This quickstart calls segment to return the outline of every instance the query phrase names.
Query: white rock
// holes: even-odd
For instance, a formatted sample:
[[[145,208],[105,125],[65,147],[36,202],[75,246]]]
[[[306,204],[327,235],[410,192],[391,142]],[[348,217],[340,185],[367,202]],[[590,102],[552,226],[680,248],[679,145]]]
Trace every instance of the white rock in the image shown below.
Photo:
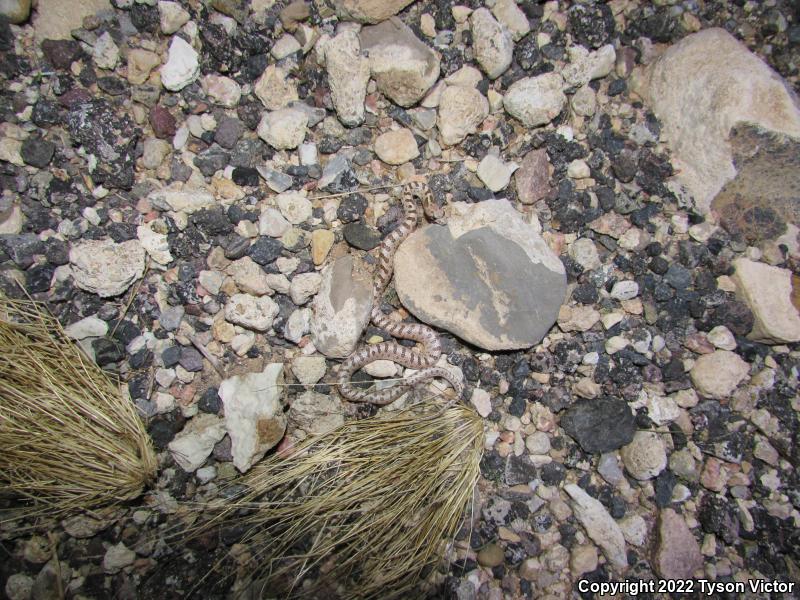
[[[514,41],[518,41],[530,32],[530,25],[527,17],[523,11],[519,8],[514,0],[497,0],[492,10],[493,14],[499,22],[507,28],[511,33]]]
[[[21,156],[22,141],[8,137],[0,138],[0,161],[9,162],[17,166],[24,167],[25,164]]]
[[[541,431],[537,431],[527,436],[526,441],[526,448],[531,454],[538,455],[544,455],[548,454],[551,448],[551,445],[549,437],[547,433]]]
[[[235,335],[230,343],[232,349],[237,356],[244,356],[255,344],[255,333],[250,331],[245,331],[245,332]]]
[[[313,385],[320,381],[325,374],[326,370],[325,358],[322,356],[299,356],[294,359],[291,366],[292,372],[300,383],[306,385]]]
[[[102,337],[106,335],[108,331],[108,324],[104,321],[95,316],[88,316],[65,327],[65,332],[68,337],[72,339],[79,340],[92,337]]]
[[[475,388],[471,397],[471,402],[480,416],[484,418],[488,417],[492,410],[490,393],[480,388]]]
[[[737,343],[733,334],[728,328],[723,325],[719,325],[710,330],[707,336],[709,342],[711,342],[717,349],[732,351],[737,347]]]
[[[639,287],[637,282],[628,280],[623,281],[619,281],[615,283],[610,293],[610,297],[623,301],[635,298],[639,293]]]
[[[98,38],[93,47],[92,52],[92,57],[98,68],[109,70],[114,70],[119,61],[120,53],[118,47],[109,33],[105,32]]]
[[[754,315],[754,325],[752,330],[747,338],[766,343],[784,343],[800,341],[800,313],[792,300],[797,293],[795,279],[791,271],[757,262],[744,258],[740,258],[733,261],[735,272],[732,278],[736,285],[738,295],[747,303]]]
[[[224,279],[221,273],[217,271],[203,270],[198,275],[198,281],[203,288],[213,295],[218,294],[223,283]]]
[[[590,496],[576,484],[567,484],[564,489],[571,498],[571,506],[576,517],[586,531],[589,537],[599,546],[610,563],[619,571],[624,571],[628,566],[625,541],[623,534],[619,526],[601,503]]]
[[[595,51],[590,52],[581,46],[572,46],[567,49],[571,63],[562,70],[563,77],[570,86],[584,86],[592,80],[604,77],[610,73],[614,66],[616,59],[616,50],[612,44],[608,44]]]
[[[493,192],[497,192],[507,187],[514,172],[519,166],[514,162],[506,163],[496,156],[488,152],[480,162],[477,169],[477,175],[487,188]]]
[[[593,240],[586,238],[579,238],[569,246],[568,251],[569,256],[579,264],[586,270],[593,270],[601,266],[598,250]]]
[[[438,80],[440,69],[439,57],[431,48],[419,40],[411,29],[398,18],[392,18],[377,25],[363,28],[360,33],[361,48],[369,55],[369,65],[371,74],[381,92],[395,103],[406,108],[416,104]]]
[[[568,177],[575,179],[582,179],[589,178],[591,175],[590,168],[585,160],[579,159],[574,160],[568,165],[567,172]]]
[[[152,224],[148,224],[137,226],[137,236],[142,246],[149,256],[157,263],[161,265],[167,265],[174,260],[170,252],[167,235],[153,231]]]
[[[143,275],[145,264],[145,252],[138,240],[131,240],[118,244],[110,240],[86,240],[74,245],[70,250],[69,258],[76,285],[82,289],[103,297],[117,296],[127,290],[134,281]]]
[[[238,106],[241,96],[241,86],[234,80],[228,77],[212,74],[203,77],[202,86],[209,98],[216,104],[228,108],[234,108]]]
[[[8,576],[4,590],[9,600],[30,600],[33,586],[34,586],[34,579],[24,573],[14,573]]]
[[[375,152],[380,160],[391,165],[400,165],[416,158],[419,154],[417,143],[412,132],[409,129],[403,128],[398,130],[387,131],[376,138],[374,145]]]
[[[290,282],[284,274],[280,273],[266,273],[266,279],[267,283],[271,289],[280,294],[289,294],[290,286]]]
[[[291,405],[288,416],[293,423],[310,435],[320,435],[330,431],[344,424],[344,406],[335,394],[322,394],[309,390],[297,396]]]
[[[366,365],[363,369],[364,372],[373,377],[380,378],[385,378],[394,377],[398,372],[398,365],[390,360],[377,360]]]
[[[216,477],[217,473],[216,467],[209,465],[211,466],[199,468],[195,473],[198,480],[201,484],[205,484],[212,480]]]
[[[271,363],[260,373],[249,373],[243,376],[236,376],[223,380],[219,387],[219,395],[223,402],[225,415],[225,427],[231,439],[231,450],[234,465],[241,472],[247,471],[284,437],[286,426],[286,418],[282,411],[281,400],[285,393],[283,368],[283,363]]]
[[[749,372],[749,365],[735,353],[724,350],[717,350],[713,353],[700,356],[696,361],[690,372],[691,378],[698,393],[709,398],[722,399],[728,397],[741,381],[745,379]]]
[[[378,23],[391,17],[413,2],[412,0],[337,0],[333,4],[337,14],[341,21],[349,20],[364,23]]]
[[[267,331],[271,328],[273,320],[278,314],[280,310],[277,304],[267,296],[257,297],[247,294],[234,294],[225,306],[225,317],[227,321],[255,331]]]
[[[154,138],[149,138],[144,140],[142,162],[143,166],[147,169],[157,169],[169,154],[171,150],[171,146],[167,141]]]
[[[586,85],[577,90],[571,100],[571,105],[576,114],[583,116],[590,117],[595,114],[597,103],[597,94],[590,86]]]
[[[167,63],[161,67],[161,80],[164,87],[171,91],[179,91],[195,80],[199,74],[198,53],[185,41],[180,36],[174,36],[170,45]]]
[[[292,108],[283,108],[263,115],[257,129],[258,136],[277,150],[294,149],[304,141],[308,122],[308,116],[305,112]]]
[[[299,305],[305,304],[310,298],[319,292],[322,281],[322,277],[319,273],[313,272],[297,274],[291,281],[290,290],[290,295],[294,304]]]
[[[249,256],[245,256],[230,263],[225,269],[226,273],[233,277],[234,281],[241,292],[255,296],[264,296],[272,291],[267,280],[267,273],[254,261]]]
[[[284,327],[284,338],[295,343],[299,343],[304,336],[309,333],[311,326],[311,322],[313,313],[311,309],[305,308],[293,311],[286,323]]]
[[[647,542],[647,537],[648,529],[646,521],[639,515],[634,514],[625,517],[619,521],[619,525],[627,542],[638,547],[643,547]]]
[[[277,238],[284,235],[292,226],[281,213],[280,211],[273,207],[266,207],[261,213],[259,220],[259,234]],[[289,192],[289,194],[297,194],[297,192]]]
[[[681,414],[681,410],[675,401],[670,397],[665,397],[664,396],[648,396],[647,403],[648,417],[658,426],[668,424],[678,419]]]
[[[567,99],[563,92],[564,80],[560,74],[553,72],[533,77],[519,79],[510,86],[505,95],[503,101],[505,110],[511,115],[519,120],[527,127],[532,128],[547,124],[555,118],[562,110]]]
[[[637,431],[630,444],[622,447],[619,452],[626,469],[632,477],[643,481],[655,477],[667,467],[667,452],[661,435],[651,431]]]
[[[485,97],[477,90],[473,88],[458,86],[452,86],[446,88],[442,93],[439,103],[438,126],[442,141],[445,146],[451,146],[459,143],[477,130],[479,126],[489,114],[489,104]]]
[[[351,29],[346,29],[325,44],[325,63],[332,100],[339,119],[346,126],[356,126],[364,122],[364,103],[370,74],[369,59],[361,55],[361,45],[357,33]]]
[[[136,558],[136,553],[125,546],[123,542],[108,547],[103,559],[103,570],[107,573],[116,573],[124,568],[133,564]]]
[[[302,143],[298,148],[298,152],[301,165],[310,166],[319,164],[317,145],[313,143]]]
[[[470,15],[470,21],[473,38],[473,47],[476,59],[482,69],[490,79],[495,79],[504,73],[510,65],[513,57],[513,43],[511,34],[507,28],[499,23],[486,8],[479,8]]]
[[[285,34],[276,40],[270,51],[270,53],[275,60],[281,60],[301,50],[301,46],[294,36],[289,34]]]
[[[312,216],[312,207],[311,203],[306,196],[298,192],[291,191],[279,194],[276,199],[281,214],[290,224],[297,225],[306,221]]]
[[[286,107],[291,103],[299,99],[295,81],[289,77],[287,73],[282,69],[274,64],[268,66],[254,85],[253,90],[254,93],[268,110],[275,111]]]
[[[169,35],[173,34],[189,21],[191,15],[177,2],[162,0],[158,2],[158,7],[160,19],[160,26],[162,33]]]
[[[445,78],[444,81],[448,86],[458,86],[476,88],[477,86],[483,78],[482,73],[477,69],[469,65],[464,65],[456,71]]]
[[[192,418],[168,445],[174,459],[185,472],[192,472],[201,467],[212,451],[214,447],[225,436],[225,427],[223,419],[211,414],[203,413]]]

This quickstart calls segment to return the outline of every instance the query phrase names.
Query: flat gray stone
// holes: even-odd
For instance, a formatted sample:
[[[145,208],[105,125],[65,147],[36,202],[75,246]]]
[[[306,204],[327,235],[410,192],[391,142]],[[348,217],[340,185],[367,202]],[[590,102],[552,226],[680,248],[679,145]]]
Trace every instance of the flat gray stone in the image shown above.
[[[400,247],[395,258],[395,286],[402,304],[422,321],[446,330],[471,343],[489,350],[519,349],[532,346],[541,340],[555,322],[566,293],[566,279],[563,265],[532,226],[527,224],[507,200],[488,200],[477,204],[455,203],[447,226],[430,225],[416,231]]]

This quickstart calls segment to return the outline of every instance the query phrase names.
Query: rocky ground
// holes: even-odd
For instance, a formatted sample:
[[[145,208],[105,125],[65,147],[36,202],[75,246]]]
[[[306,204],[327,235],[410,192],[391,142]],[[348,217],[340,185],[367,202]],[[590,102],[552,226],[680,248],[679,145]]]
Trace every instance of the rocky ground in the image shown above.
[[[11,599],[77,598],[182,598],[207,570],[211,555],[247,559],[235,535],[176,547],[160,538],[188,501],[205,499],[275,449],[370,411],[341,401],[330,386],[332,368],[362,340],[376,341],[386,334],[367,325],[375,248],[401,219],[398,181],[426,180],[449,221],[415,233],[397,256],[395,291],[384,300],[397,319],[422,320],[441,328],[447,364],[462,371],[465,397],[485,419],[486,439],[473,523],[459,534],[431,597],[483,598],[588,597],[578,583],[691,577],[727,583],[762,579],[800,581],[798,414],[798,219],[800,109],[797,105],[800,9],[790,0],[551,2],[400,0],[281,1],[40,0],[28,22],[29,1],[0,3],[13,24],[0,24],[0,277],[5,293],[19,295],[17,282],[48,305],[97,363],[122,378],[145,420],[160,460],[159,479],[135,506],[47,523],[34,535],[12,522],[1,528],[0,582]],[[371,365],[364,379],[399,375],[394,362]],[[771,597],[751,592],[716,597]],[[223,597],[210,589],[194,597]]]

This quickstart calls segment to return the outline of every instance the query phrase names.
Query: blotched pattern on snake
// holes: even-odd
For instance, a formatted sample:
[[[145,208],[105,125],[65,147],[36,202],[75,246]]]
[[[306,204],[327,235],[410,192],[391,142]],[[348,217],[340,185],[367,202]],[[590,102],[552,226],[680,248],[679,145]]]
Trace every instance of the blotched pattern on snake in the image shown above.
[[[427,325],[396,323],[381,311],[381,299],[392,277],[394,255],[400,244],[415,230],[418,220],[417,197],[428,216],[433,219],[441,219],[442,211],[436,204],[426,183],[413,182],[405,185],[402,197],[404,216],[402,223],[383,240],[379,249],[377,266],[373,286],[371,322],[394,337],[413,340],[424,345],[424,352],[403,346],[394,341],[386,341],[359,348],[340,365],[337,377],[340,393],[346,398],[355,402],[367,402],[378,405],[387,405],[421,383],[436,377],[442,377],[451,384],[460,399],[463,389],[461,381],[449,370],[434,366],[441,355],[441,345],[437,333]],[[354,373],[368,364],[381,359],[389,360],[419,371],[391,387],[379,390],[363,389],[351,384],[351,378]]]

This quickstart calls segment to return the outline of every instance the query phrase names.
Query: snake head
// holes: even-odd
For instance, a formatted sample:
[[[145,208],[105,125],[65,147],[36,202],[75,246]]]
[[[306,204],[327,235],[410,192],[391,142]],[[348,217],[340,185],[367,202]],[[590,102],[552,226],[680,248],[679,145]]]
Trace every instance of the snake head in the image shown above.
[[[423,202],[423,210],[429,222],[439,224],[446,224],[446,217],[444,208],[438,205],[434,199],[430,198],[429,200]]]

